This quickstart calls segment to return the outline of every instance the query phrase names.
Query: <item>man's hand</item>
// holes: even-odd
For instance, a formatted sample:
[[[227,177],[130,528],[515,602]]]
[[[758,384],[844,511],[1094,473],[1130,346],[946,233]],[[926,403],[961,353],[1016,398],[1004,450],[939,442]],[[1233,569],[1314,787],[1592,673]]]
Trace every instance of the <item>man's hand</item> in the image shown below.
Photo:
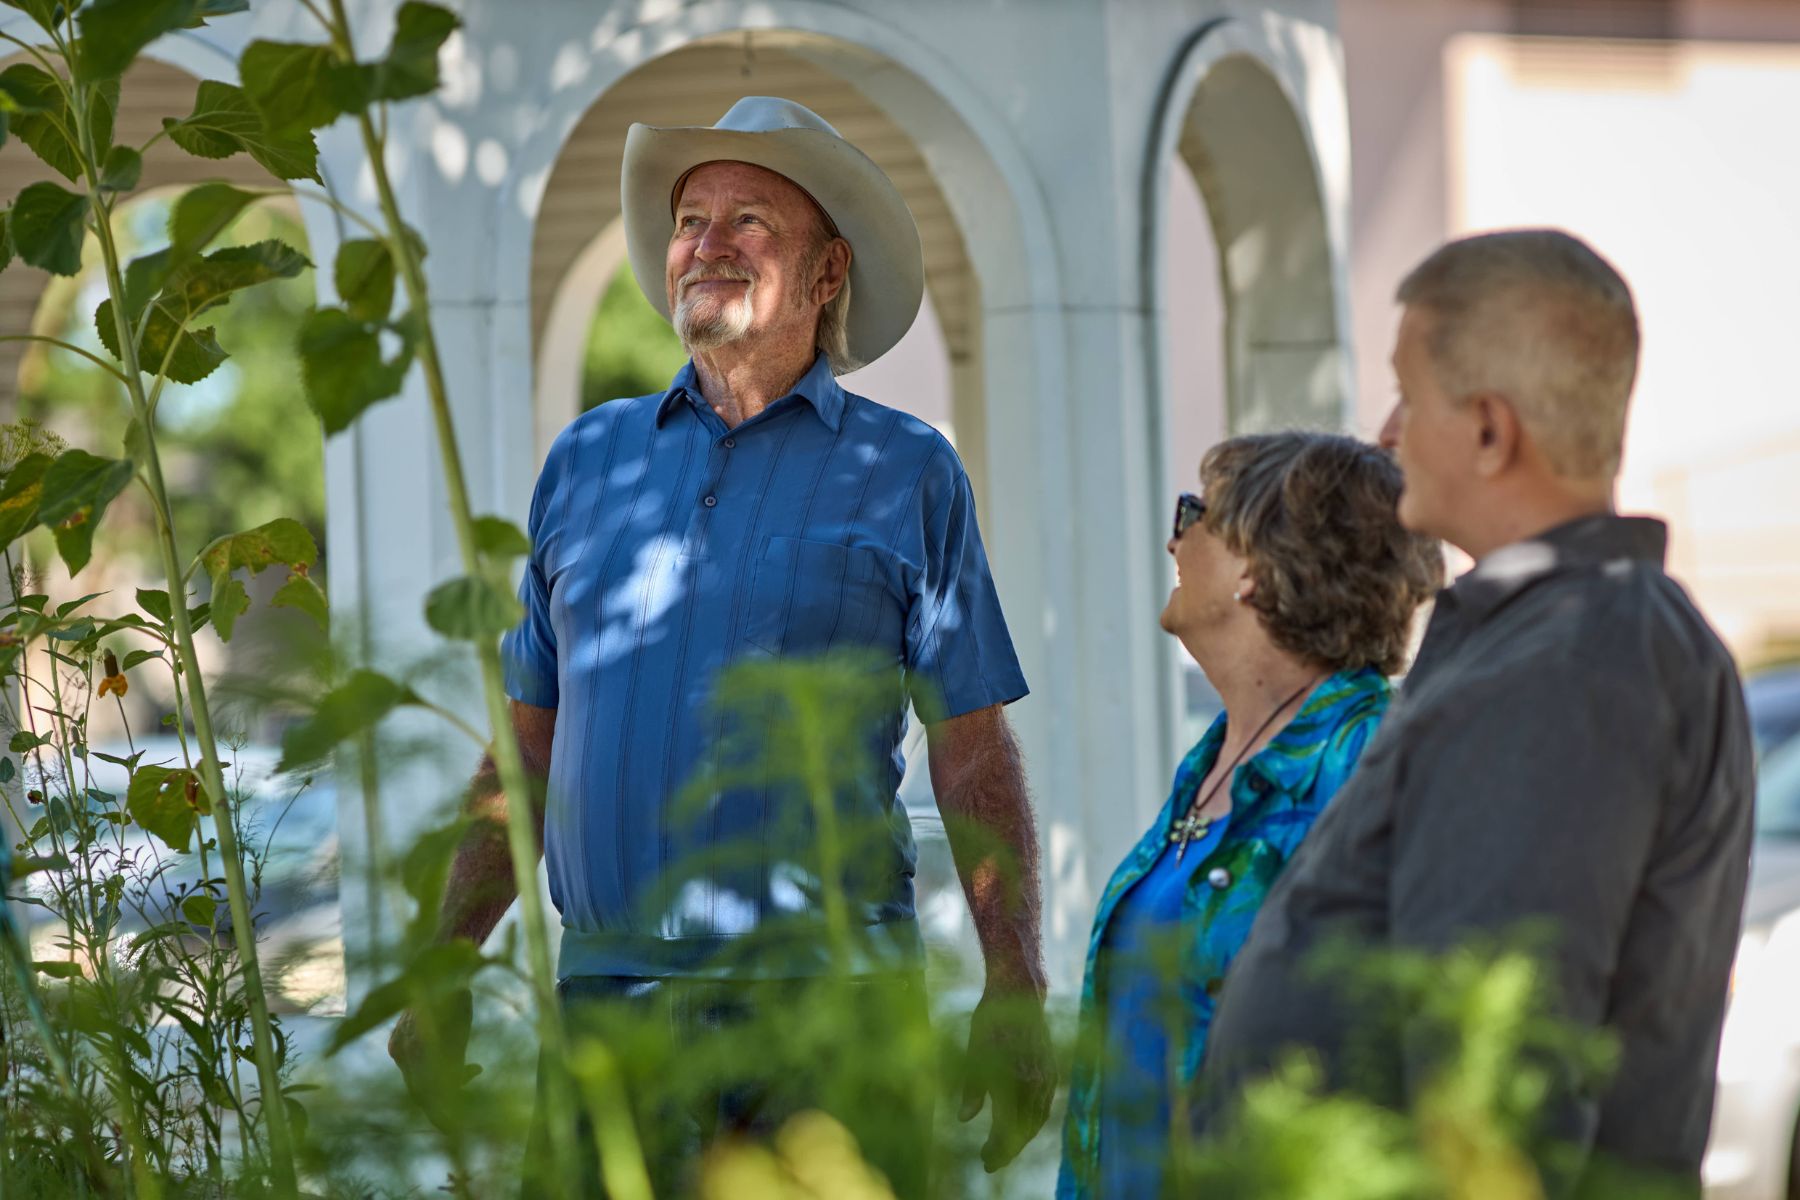
[[[456,1111],[464,1086],[483,1070],[479,1065],[465,1063],[472,1019],[472,996],[466,988],[457,991],[426,1012],[412,1007],[402,1012],[388,1041],[388,1053],[398,1066],[412,1100],[440,1130],[450,1134],[458,1124]]]
[[[972,1014],[965,1066],[964,1095],[958,1118],[967,1123],[981,1111],[985,1098],[991,1098],[993,1111],[989,1135],[981,1153],[984,1167],[990,1174],[1009,1164],[1040,1130],[1048,1116],[1056,1089],[1056,1068],[1040,993],[1033,989],[998,989],[990,983]]]

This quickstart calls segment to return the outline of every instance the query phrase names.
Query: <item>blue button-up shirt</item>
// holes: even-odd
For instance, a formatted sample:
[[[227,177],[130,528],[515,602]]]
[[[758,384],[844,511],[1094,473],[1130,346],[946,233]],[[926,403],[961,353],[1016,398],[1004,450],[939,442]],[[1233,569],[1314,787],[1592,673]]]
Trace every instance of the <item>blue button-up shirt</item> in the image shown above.
[[[793,887],[791,863],[806,858],[787,795],[742,787],[706,798],[707,820],[686,820],[677,795],[720,745],[729,718],[710,702],[720,669],[747,656],[806,656],[841,650],[872,652],[892,671],[892,707],[880,725],[873,821],[886,829],[874,894],[858,897],[865,949],[911,962],[920,953],[911,888],[915,851],[897,792],[906,697],[924,685],[948,718],[1026,694],[983,551],[966,472],[947,440],[914,417],[843,391],[821,356],[788,396],[730,430],[702,399],[691,362],[664,393],[609,402],[579,417],[555,441],[535,491],[528,520],[533,547],[520,589],[527,616],[502,644],[508,694],[523,703],[557,709],[545,823],[545,850],[551,893],[563,920],[561,975],[796,974],[823,967],[825,956],[769,954],[721,968],[722,952],[776,915],[814,903],[813,889]]]

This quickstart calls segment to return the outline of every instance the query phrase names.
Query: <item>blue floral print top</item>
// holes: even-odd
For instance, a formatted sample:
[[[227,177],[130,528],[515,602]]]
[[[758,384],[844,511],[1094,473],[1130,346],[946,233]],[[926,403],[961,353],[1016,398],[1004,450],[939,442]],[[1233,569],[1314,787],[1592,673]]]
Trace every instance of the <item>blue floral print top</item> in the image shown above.
[[[1186,1028],[1155,1032],[1180,1039],[1172,1057],[1180,1076],[1167,1082],[1172,1089],[1188,1088],[1197,1077],[1216,1000],[1231,960],[1244,943],[1265,895],[1322,810],[1348,778],[1392,700],[1392,685],[1372,667],[1334,673],[1318,686],[1297,715],[1265,747],[1236,770],[1230,783],[1231,823],[1215,845],[1191,847],[1207,851],[1191,874],[1183,906],[1179,992]],[[1080,1032],[1071,1079],[1057,1200],[1094,1200],[1101,1195],[1101,1076],[1106,1038],[1102,990],[1109,976],[1099,963],[1119,901],[1160,861],[1175,821],[1184,814],[1215,763],[1225,735],[1226,719],[1222,713],[1177,768],[1171,793],[1157,819],[1113,874],[1100,899],[1089,945],[1080,1006]]]

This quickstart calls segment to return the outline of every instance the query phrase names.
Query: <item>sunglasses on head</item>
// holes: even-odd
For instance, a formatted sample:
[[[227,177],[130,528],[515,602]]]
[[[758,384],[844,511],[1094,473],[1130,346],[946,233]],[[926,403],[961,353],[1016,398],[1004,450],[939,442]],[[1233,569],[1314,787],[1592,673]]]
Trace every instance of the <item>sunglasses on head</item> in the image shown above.
[[[1178,540],[1186,530],[1204,517],[1206,510],[1205,500],[1193,494],[1184,492],[1178,496],[1173,521],[1173,537]]]

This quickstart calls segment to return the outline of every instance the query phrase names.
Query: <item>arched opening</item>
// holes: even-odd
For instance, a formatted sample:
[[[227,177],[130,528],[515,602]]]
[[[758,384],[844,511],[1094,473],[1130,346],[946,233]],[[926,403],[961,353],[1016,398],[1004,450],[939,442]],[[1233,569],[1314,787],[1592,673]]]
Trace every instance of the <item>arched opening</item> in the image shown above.
[[[574,124],[547,176],[533,234],[529,288],[534,380],[534,445],[539,461],[562,426],[593,402],[661,389],[683,358],[669,330],[636,292],[624,254],[618,178],[626,132],[632,123],[710,126],[743,95],[778,95],[806,104],[877,162],[901,190],[919,226],[925,256],[926,300],[908,336],[880,360],[842,380],[845,387],[933,423],[957,445],[974,485],[984,531],[993,546],[995,507],[1009,504],[989,487],[981,330],[982,289],[957,216],[923,145],[903,126],[909,117],[924,122],[929,115],[881,106],[849,79],[874,56],[835,40],[788,31],[734,31],[707,36],[636,66],[600,95]],[[918,902],[927,939],[973,965],[979,955],[929,786],[922,727],[914,720],[906,744],[908,771],[900,789],[919,842]],[[1029,508],[1023,495],[1010,504]]]

